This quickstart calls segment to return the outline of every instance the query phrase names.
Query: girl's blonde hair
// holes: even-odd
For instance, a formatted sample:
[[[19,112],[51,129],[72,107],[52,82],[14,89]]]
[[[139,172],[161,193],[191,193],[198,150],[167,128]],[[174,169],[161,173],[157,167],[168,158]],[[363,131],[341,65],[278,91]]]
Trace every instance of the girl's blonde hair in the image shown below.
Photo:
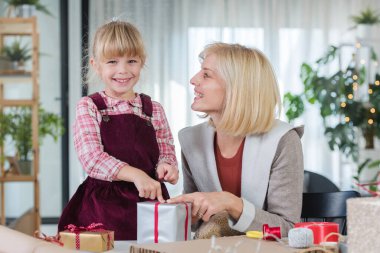
[[[146,59],[146,55],[144,46],[142,38],[140,33],[135,26],[130,23],[123,21],[118,20],[109,22],[98,28],[95,34],[92,46],[92,56],[97,60],[103,60],[103,59],[126,55],[134,57],[137,56],[141,59],[143,65]]]
[[[141,60],[141,64],[144,65],[146,60],[146,53],[141,35],[137,28],[130,23],[118,20],[114,20],[103,25],[97,29],[92,42],[91,55],[95,61],[101,61],[105,59],[127,55],[133,57],[138,56]],[[84,86],[88,86],[90,83],[95,84],[101,83],[101,81],[89,63],[82,70],[82,81]],[[89,54],[85,57],[89,60]]]
[[[222,115],[218,128],[236,136],[245,136],[249,134],[259,134],[268,132],[272,127],[276,117],[276,112],[279,115],[281,108],[281,100],[278,86],[276,78],[270,62],[262,52],[256,49],[248,48],[238,44],[214,43],[207,46],[200,54],[200,58],[205,59],[209,54],[214,54],[217,59],[217,64],[216,69],[225,82],[226,93]]]

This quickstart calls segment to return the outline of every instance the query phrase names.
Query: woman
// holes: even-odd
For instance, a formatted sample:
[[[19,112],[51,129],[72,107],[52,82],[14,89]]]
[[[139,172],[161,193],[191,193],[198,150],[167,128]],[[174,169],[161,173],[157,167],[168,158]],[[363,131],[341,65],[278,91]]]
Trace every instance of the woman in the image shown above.
[[[204,112],[209,118],[209,122],[182,129],[178,136],[181,144],[185,194],[168,200],[170,204],[184,201],[193,203],[193,222],[200,220],[208,222],[210,217],[221,212],[228,212],[228,223],[231,229],[241,232],[252,230],[261,230],[264,223],[270,226],[280,226],[282,235],[286,236],[290,228],[300,219],[302,200],[303,178],[303,158],[300,138],[303,133],[303,128],[296,128],[275,118],[280,110],[280,97],[277,82],[270,63],[260,51],[235,44],[215,43],[207,46],[200,55],[202,62],[201,70],[190,80],[194,87],[195,97],[191,108],[195,111]]]

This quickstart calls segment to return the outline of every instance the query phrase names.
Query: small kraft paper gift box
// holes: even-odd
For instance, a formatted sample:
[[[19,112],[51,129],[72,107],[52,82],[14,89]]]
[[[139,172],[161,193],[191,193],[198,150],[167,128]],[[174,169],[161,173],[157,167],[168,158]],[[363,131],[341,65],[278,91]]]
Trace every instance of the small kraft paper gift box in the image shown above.
[[[189,203],[170,204],[157,202],[147,201],[149,202],[141,202],[137,204],[137,243],[159,243],[166,242],[185,241],[191,239],[191,204]]]
[[[347,200],[347,215],[348,253],[376,253],[380,252],[380,242],[379,238],[380,226],[380,197],[363,197],[361,198],[353,198]]]
[[[66,226],[66,230],[59,232],[59,239],[62,244],[63,242],[63,247],[84,251],[95,252],[101,252],[113,249],[114,247],[114,231],[104,229],[102,223],[93,223],[86,227],[81,226],[79,227],[71,224]]]

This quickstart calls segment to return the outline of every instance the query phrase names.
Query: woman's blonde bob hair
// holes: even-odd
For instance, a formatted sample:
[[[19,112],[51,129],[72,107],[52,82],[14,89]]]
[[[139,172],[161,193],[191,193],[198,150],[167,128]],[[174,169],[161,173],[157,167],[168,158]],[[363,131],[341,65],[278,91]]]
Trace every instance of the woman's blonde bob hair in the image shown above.
[[[92,49],[92,55],[95,60],[102,60],[125,55],[133,57],[140,57],[143,66],[146,59],[146,55],[144,46],[142,38],[140,33],[136,27],[130,23],[124,21],[116,20],[107,23],[98,28],[96,32],[93,40]]]
[[[262,52],[256,49],[248,48],[238,44],[214,43],[206,46],[204,50],[200,53],[201,60],[212,54],[216,56],[217,62],[216,70],[221,77],[225,82],[226,94],[221,119],[218,125],[218,129],[227,132],[236,136],[245,136],[251,134],[260,134],[268,132],[272,127],[277,115],[279,115],[281,108],[281,100],[278,86],[276,78],[270,62]]]

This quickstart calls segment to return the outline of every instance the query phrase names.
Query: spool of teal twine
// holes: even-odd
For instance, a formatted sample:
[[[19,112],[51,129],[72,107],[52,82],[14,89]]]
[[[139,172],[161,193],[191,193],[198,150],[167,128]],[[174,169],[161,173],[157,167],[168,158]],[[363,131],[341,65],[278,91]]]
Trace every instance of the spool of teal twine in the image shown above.
[[[295,248],[307,248],[313,246],[314,240],[313,232],[311,229],[307,228],[291,228],[288,234],[288,238],[289,246]]]

